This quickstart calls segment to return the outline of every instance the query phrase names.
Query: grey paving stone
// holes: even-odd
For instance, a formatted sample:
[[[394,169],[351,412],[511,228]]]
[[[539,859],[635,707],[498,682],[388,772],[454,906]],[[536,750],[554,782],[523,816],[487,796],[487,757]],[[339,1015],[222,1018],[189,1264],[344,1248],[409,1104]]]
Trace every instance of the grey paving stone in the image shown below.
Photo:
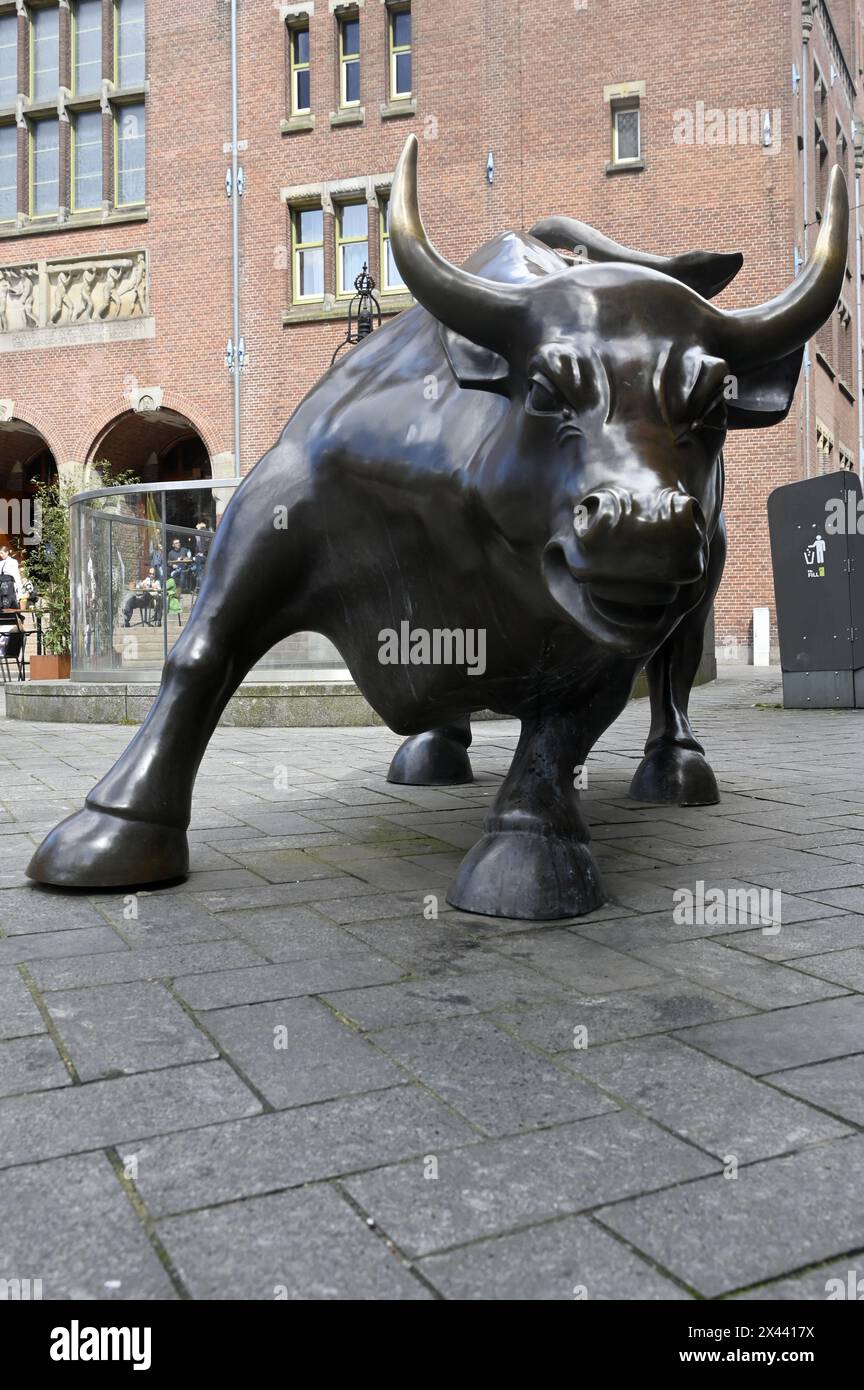
[[[326,995],[333,1006],[363,1030],[372,1031],[414,1022],[429,1021],[486,1011],[509,1004],[526,1004],[559,993],[555,983],[534,972],[511,965],[489,952],[476,953],[461,969],[436,971],[431,978],[421,978],[375,988],[351,989]]]
[[[353,986],[361,996],[371,991],[368,987],[399,979],[405,972],[393,962],[369,952],[355,952],[339,956],[301,960],[282,965],[269,965],[181,977],[175,981],[175,988],[193,1008],[206,1010],[235,1005],[338,991],[352,992]]]
[[[284,1108],[395,1085],[407,1079],[399,1068],[339,1020],[318,999],[296,998],[212,1011],[207,1014],[207,1027],[231,1058],[276,1108]]]
[[[793,926],[784,921],[780,932],[771,936],[764,934],[759,927],[714,938],[720,943],[769,960],[794,962],[802,958],[864,945],[864,916],[838,914],[837,916],[809,921]]]
[[[302,959],[313,959],[358,951],[357,943],[343,930],[321,918],[312,910],[304,906],[294,906],[284,909],[256,909],[239,914],[231,923],[234,933],[260,953],[276,963]]]
[[[217,1050],[160,982],[136,982],[55,992],[48,997],[47,1006],[81,1080],[90,1081],[113,1075],[149,1071],[217,1057]]]
[[[255,1198],[236,1204],[160,1221],[158,1232],[194,1298],[218,1300],[368,1300],[423,1300],[432,1298],[424,1286],[331,1188],[318,1188]]]
[[[676,1036],[723,1060],[754,1074],[789,1069],[850,1054],[860,1050],[864,1029],[864,999],[860,996],[845,996],[834,999],[680,1031]]]
[[[446,1298],[454,1300],[534,1301],[599,1300],[685,1300],[690,1296],[586,1217],[568,1217],[555,1222],[491,1240],[485,1240],[444,1255],[428,1256],[417,1264],[421,1271]]]
[[[526,1009],[501,1011],[493,1016],[504,1028],[547,1052],[568,1055],[574,1051],[577,1028],[585,1027],[589,1045],[638,1037],[741,1015],[751,1011],[749,1006],[683,980],[672,981],[594,997],[574,994],[569,998],[550,1001]]]
[[[0,1037],[17,1037],[37,1034],[45,1031],[45,1024],[31,994],[17,970],[13,967],[2,967],[0,971]]]
[[[583,993],[623,990],[659,982],[668,971],[581,937],[568,930],[547,930],[542,932],[509,937],[501,941],[495,949],[515,962],[526,964],[562,985],[577,989]]]
[[[318,860],[302,850],[271,850],[263,845],[257,852],[249,851],[244,854],[244,863],[254,872],[255,882],[260,887],[262,880],[269,883],[292,882],[299,880],[327,879],[334,875],[333,867]],[[198,892],[206,887],[215,888],[233,886],[227,883],[200,884]]]
[[[134,1146],[137,1163],[136,1185],[154,1216],[226,1202],[442,1151],[477,1139],[476,1132],[420,1087],[408,1085],[211,1126],[180,1134],[139,1142]]]
[[[0,939],[0,967],[32,961],[106,952],[121,951],[128,949],[117,933],[107,926],[25,934]]]
[[[358,942],[384,954],[405,967],[423,975],[486,967],[490,954],[484,947],[502,938],[480,920],[476,926],[453,921],[450,914],[437,921],[426,921],[418,910],[417,916],[405,919],[352,923],[344,929],[354,943]],[[492,952],[493,959],[499,958]]]
[[[766,1283],[733,1296],[738,1300],[755,1301],[799,1301],[808,1300],[837,1301],[853,1299],[859,1302],[864,1296],[864,1249],[834,1261],[825,1263],[794,1276]]]
[[[105,1155],[95,1154],[86,1157],[66,1158],[0,1173],[0,1265],[5,1277],[42,1279],[42,1299],[75,1301],[170,1300],[178,1296]]]
[[[848,912],[864,913],[864,887],[852,887],[838,888],[831,890],[818,890],[811,892],[805,888],[801,890],[815,900],[831,905]],[[856,865],[860,878],[864,872],[864,866]]]
[[[864,1210],[860,1198],[864,1156],[864,1136],[852,1136],[793,1155],[768,1160],[742,1169],[735,1181],[715,1176],[598,1210],[597,1219],[708,1298],[756,1284],[864,1244]]]
[[[826,954],[810,956],[797,962],[797,968],[802,972],[816,976],[860,993],[864,990],[864,948],[858,946],[849,949],[832,951]]]
[[[573,1052],[570,1064],[578,1074],[596,1082],[614,1097],[628,1103],[676,1133],[725,1160],[733,1154],[742,1164],[841,1136],[849,1127],[803,1105],[788,1101],[769,1086],[703,1054],[695,1054],[682,1043],[666,1037],[646,1037]]]
[[[374,1173],[345,1179],[344,1186],[385,1232],[410,1256],[429,1253],[560,1215],[575,1213],[635,1192],[684,1181],[717,1169],[718,1162],[632,1113],[618,1112],[549,1129],[485,1142],[438,1156],[438,1179],[428,1179],[422,1161],[386,1167]]]
[[[490,1020],[479,1018],[454,1018],[443,1022],[420,1024],[407,1028],[387,1030],[376,1035],[376,1043],[420,1081],[488,1135],[510,1134],[560,1121],[599,1115],[616,1107],[594,1087],[576,1081],[556,1065],[544,1060],[498,1029]]]
[[[765,1079],[773,1082],[782,1089],[859,1126],[864,1126],[864,1050],[857,1054],[805,1067],[768,1074]],[[864,1048],[864,1034],[859,1043]]]
[[[89,899],[69,894],[61,895],[32,886],[26,889],[11,889],[0,892],[0,929],[5,937],[86,928],[104,928],[105,918]],[[4,853],[10,852],[9,847],[4,846]]]
[[[0,1101],[0,1168],[130,1142],[141,1137],[165,1133],[260,1113],[263,1106],[223,1060],[80,1085],[40,1094],[13,1097]]]
[[[70,1084],[71,1078],[50,1037],[42,1036],[17,1038],[13,1040],[0,1042],[0,1096],[8,1096],[28,1092],[59,1087]]]
[[[40,991],[47,992],[106,984],[117,984],[129,981],[167,979],[199,971],[203,972],[238,969],[262,964],[262,956],[246,943],[227,941],[148,949],[140,948],[91,956],[72,957],[55,961],[33,962],[27,966]]]
[[[809,977],[778,963],[768,962],[719,945],[712,941],[686,941],[673,946],[637,948],[637,955],[658,967],[677,974],[761,1009],[780,1009],[796,1004],[829,997],[841,993],[840,987]]]

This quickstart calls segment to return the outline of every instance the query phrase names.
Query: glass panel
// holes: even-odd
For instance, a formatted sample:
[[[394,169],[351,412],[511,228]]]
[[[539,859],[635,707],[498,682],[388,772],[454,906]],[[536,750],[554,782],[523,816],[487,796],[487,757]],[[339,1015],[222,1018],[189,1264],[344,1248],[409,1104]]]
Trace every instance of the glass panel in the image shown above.
[[[323,241],[323,213],[320,208],[301,210],[296,214],[297,230],[297,239],[299,243],[307,244]]]
[[[0,131],[0,221],[15,219],[17,208],[17,130],[15,126],[1,126]]]
[[[299,111],[308,110],[310,105],[310,73],[308,69],[304,69],[295,73],[295,109]]]
[[[13,14],[0,15],[0,107],[14,105],[17,94],[17,16]]]
[[[117,149],[118,153],[117,186],[117,201],[121,204],[142,203],[145,197],[145,109],[143,103],[119,108],[117,117],[118,127]]]
[[[368,244],[366,240],[344,244],[340,249],[341,259],[341,290],[345,293],[353,292],[355,278],[361,274],[364,263],[368,264]]]
[[[359,19],[344,21],[342,25],[342,52],[344,56],[359,55]]]
[[[75,13],[75,63],[74,84],[76,93],[84,93],[98,90],[100,84],[102,67],[101,0],[79,0]]]
[[[359,102],[360,94],[360,61],[352,61],[345,64],[345,103]]]
[[[387,287],[391,289],[405,286],[405,282],[401,275],[395,261],[389,239],[387,245],[387,264],[386,279]]]
[[[75,119],[74,132],[74,209],[99,207],[102,201],[102,117],[100,111],[80,113]]]
[[[399,47],[409,45],[411,41],[411,14],[409,10],[393,14],[393,47]]]
[[[367,208],[365,203],[343,205],[341,212],[341,233],[343,238],[366,237],[368,229],[368,217]]]
[[[292,37],[293,47],[293,57],[295,64],[303,64],[309,62],[309,33],[308,29],[298,29],[293,31]]]
[[[639,157],[639,113],[637,109],[616,111],[617,143],[617,160],[635,159]]]
[[[59,121],[40,121],[34,123],[32,141],[32,211],[35,216],[46,215],[57,212],[59,204]]]
[[[33,60],[32,93],[34,99],[50,98],[56,94],[59,87],[59,8],[53,8],[32,10]]]
[[[412,61],[410,52],[395,55],[395,86],[394,90],[396,94],[410,94],[412,81]]]
[[[139,85],[145,80],[144,0],[119,0],[117,19],[117,79],[120,86]]]
[[[297,292],[300,297],[321,297],[323,293],[323,248],[319,248],[298,252],[298,274],[299,282]]]

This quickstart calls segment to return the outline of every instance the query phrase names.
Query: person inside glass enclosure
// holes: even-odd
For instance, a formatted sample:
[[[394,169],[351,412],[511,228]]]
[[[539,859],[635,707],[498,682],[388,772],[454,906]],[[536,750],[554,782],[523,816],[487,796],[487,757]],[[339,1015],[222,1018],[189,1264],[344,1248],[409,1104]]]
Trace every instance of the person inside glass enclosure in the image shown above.
[[[153,609],[157,623],[161,615],[161,583],[155,567],[151,566],[146,577],[137,582],[134,592],[130,592],[126,598],[123,605],[124,627],[129,627],[133,612],[138,608],[142,608],[147,612]]]
[[[188,592],[191,582],[192,553],[188,545],[179,536],[175,536],[171,542],[168,554],[169,577],[174,579],[178,592]]]
[[[164,576],[164,556],[161,541],[155,539],[150,546],[149,560],[151,567],[155,569],[157,577],[161,583]]]
[[[192,538],[193,564],[192,566],[195,590],[199,587],[212,537],[208,529],[206,521],[200,517],[196,522],[196,535]]]

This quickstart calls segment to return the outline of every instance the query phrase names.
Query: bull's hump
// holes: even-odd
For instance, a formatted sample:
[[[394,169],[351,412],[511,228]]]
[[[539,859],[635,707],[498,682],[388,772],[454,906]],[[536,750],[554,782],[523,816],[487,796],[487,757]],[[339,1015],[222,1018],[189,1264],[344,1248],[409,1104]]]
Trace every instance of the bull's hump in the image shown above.
[[[504,283],[528,283],[538,278],[567,271],[568,265],[559,254],[528,234],[514,231],[507,231],[496,236],[473,253],[464,263],[464,269],[488,279]]]

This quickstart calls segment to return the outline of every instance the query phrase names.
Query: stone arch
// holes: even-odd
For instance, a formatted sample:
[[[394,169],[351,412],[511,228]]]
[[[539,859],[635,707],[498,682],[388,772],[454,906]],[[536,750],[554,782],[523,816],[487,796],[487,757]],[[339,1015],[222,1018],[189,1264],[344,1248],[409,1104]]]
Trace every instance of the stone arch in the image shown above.
[[[224,433],[220,433],[202,411],[198,402],[193,402],[184,393],[169,389],[162,394],[161,408],[186,418],[203,441],[210,459],[230,451],[232,444],[226,444]],[[117,395],[98,415],[94,416],[80,432],[70,457],[77,461],[91,461],[95,458],[94,450],[105,437],[112,425],[133,410],[131,393],[124,392]]]

